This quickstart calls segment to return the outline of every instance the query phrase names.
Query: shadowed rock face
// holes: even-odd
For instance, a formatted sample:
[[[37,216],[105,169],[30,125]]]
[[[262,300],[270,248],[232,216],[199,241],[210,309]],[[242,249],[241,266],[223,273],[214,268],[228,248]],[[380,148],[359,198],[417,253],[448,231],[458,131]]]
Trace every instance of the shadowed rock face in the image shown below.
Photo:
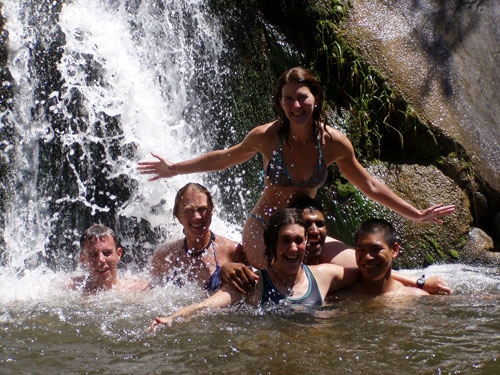
[[[498,71],[500,64],[500,7],[496,0],[447,1],[415,0],[407,1],[375,0],[353,0],[347,30],[355,44],[359,47],[369,60],[388,80],[391,85],[397,88],[421,115],[434,126],[439,128],[448,136],[454,139],[473,157],[474,171],[483,182],[487,192],[490,216],[499,210],[500,176],[500,78]]]

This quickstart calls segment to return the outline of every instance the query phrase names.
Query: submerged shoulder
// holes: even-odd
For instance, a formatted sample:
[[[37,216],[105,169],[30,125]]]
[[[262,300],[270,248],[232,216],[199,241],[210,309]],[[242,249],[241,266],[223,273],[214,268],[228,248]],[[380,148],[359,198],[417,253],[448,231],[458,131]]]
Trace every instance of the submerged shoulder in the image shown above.
[[[226,247],[230,249],[236,249],[237,245],[238,247],[238,242],[218,234],[215,234],[216,238],[215,236],[216,240],[215,241],[217,245],[221,245]]]
[[[183,248],[183,240],[178,240],[173,242],[161,245],[156,249],[151,260],[151,270],[153,274],[160,274],[164,272],[170,268],[175,262]]]
[[[221,252],[229,254],[232,254],[236,252],[238,246],[238,242],[232,240],[226,237],[222,236],[218,234],[215,234],[215,244],[219,253]]]
[[[132,292],[137,291],[143,291],[151,289],[151,285],[148,280],[137,277],[123,277],[117,280],[117,290],[122,291],[128,291]]]
[[[389,297],[400,297],[409,296],[407,297],[416,296],[429,295],[428,291],[415,287],[411,286],[407,286],[400,282],[391,278],[390,281],[390,287],[384,291],[381,295]]]
[[[177,240],[167,243],[165,243],[159,246],[155,251],[153,257],[153,259],[161,257],[162,258],[168,257],[170,255],[174,253],[176,253],[182,250],[183,244],[183,240]]]
[[[85,284],[87,277],[82,275],[80,276],[76,276],[71,278],[70,282],[67,284],[62,285],[63,290],[64,289],[73,290],[78,290],[82,289],[85,285]]]
[[[222,236],[216,235],[216,239],[215,241],[217,248],[217,253],[221,255],[221,260],[223,263],[227,261],[231,262],[246,263],[246,257],[242,245],[238,242]]]
[[[405,286],[403,285],[398,292],[398,294],[404,295],[415,296],[430,295],[428,292],[422,289],[410,286]]]

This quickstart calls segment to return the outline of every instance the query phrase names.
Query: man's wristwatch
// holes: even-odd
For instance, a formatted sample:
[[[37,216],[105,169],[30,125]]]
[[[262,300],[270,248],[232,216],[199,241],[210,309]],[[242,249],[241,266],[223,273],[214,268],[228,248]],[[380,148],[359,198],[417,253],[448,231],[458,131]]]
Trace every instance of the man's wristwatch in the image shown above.
[[[416,283],[417,287],[422,289],[425,283],[425,275],[422,275],[421,277],[416,280]]]

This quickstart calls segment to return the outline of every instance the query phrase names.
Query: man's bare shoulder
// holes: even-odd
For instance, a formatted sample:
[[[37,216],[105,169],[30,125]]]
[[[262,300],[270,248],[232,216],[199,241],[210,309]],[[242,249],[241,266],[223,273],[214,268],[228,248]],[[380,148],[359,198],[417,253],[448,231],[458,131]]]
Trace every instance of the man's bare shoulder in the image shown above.
[[[327,237],[321,253],[321,263],[331,263],[343,266],[344,267],[357,267],[355,257],[355,252],[353,248],[340,241],[334,239],[330,237]]]
[[[327,272],[341,270],[345,267],[332,263],[319,263],[321,264],[307,266],[314,272]]]
[[[331,237],[327,236],[325,240],[325,242],[323,246],[323,252],[327,252],[327,253],[336,255],[343,251],[348,249],[352,250],[354,249],[350,246],[341,241],[335,239]]]
[[[330,277],[331,275],[338,276],[342,276],[344,272],[344,267],[341,266],[336,264],[330,263],[320,263],[322,264],[308,266],[313,274],[317,279],[322,277],[323,276],[328,276]]]
[[[117,280],[116,290],[121,291],[129,291],[127,292],[143,291],[151,289],[151,285],[148,280],[137,277],[128,276],[126,277],[122,277]]]

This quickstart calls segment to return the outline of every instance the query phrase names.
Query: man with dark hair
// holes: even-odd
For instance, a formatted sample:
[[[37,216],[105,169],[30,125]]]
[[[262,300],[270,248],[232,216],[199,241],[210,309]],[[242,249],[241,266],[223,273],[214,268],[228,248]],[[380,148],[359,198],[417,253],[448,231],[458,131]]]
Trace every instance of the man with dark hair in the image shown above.
[[[344,243],[327,236],[327,225],[323,208],[320,202],[315,199],[308,197],[304,197],[292,203],[292,206],[302,211],[302,216],[306,223],[309,238],[307,249],[308,254],[305,263],[309,265],[325,263],[331,263],[340,265],[344,267],[358,267],[355,250]],[[432,294],[449,294],[450,290],[447,284],[441,276],[432,276],[427,279],[410,277],[397,272],[391,272],[392,278],[407,286],[415,287],[419,287]],[[396,236],[391,224],[384,220],[374,218],[373,222],[369,220],[359,229],[367,227],[366,231],[377,229],[370,226],[377,224],[381,227],[385,228],[387,233],[391,232],[393,236]],[[387,229],[387,224],[390,226],[391,230]],[[398,245],[398,254],[399,252],[399,243]]]
[[[73,278],[72,289],[81,289],[86,293],[93,293],[102,290],[107,290],[114,289],[122,291],[135,291],[149,289],[149,283],[142,279],[127,277],[118,278],[118,264],[121,258],[123,249],[120,246],[119,240],[115,232],[110,228],[101,224],[94,224],[85,231],[81,237],[80,242],[80,260],[89,273],[85,276]]]
[[[327,235],[327,222],[325,218],[324,208],[320,202],[316,199],[305,196],[292,203],[291,207],[298,209],[302,212],[303,219],[306,223],[308,234],[307,254],[306,263],[310,265],[314,265],[324,263],[331,263],[353,268],[357,268],[353,249],[347,245]]]
[[[334,294],[339,297],[349,297],[353,296],[362,297],[373,297],[381,295],[428,295],[429,293],[418,286],[419,284],[423,285],[424,278],[417,282],[417,287],[409,287],[405,285],[391,276],[392,262],[398,255],[400,249],[393,226],[385,220],[381,219],[370,219],[363,222],[355,234],[355,252],[356,260],[360,274],[360,279],[353,285]]]

